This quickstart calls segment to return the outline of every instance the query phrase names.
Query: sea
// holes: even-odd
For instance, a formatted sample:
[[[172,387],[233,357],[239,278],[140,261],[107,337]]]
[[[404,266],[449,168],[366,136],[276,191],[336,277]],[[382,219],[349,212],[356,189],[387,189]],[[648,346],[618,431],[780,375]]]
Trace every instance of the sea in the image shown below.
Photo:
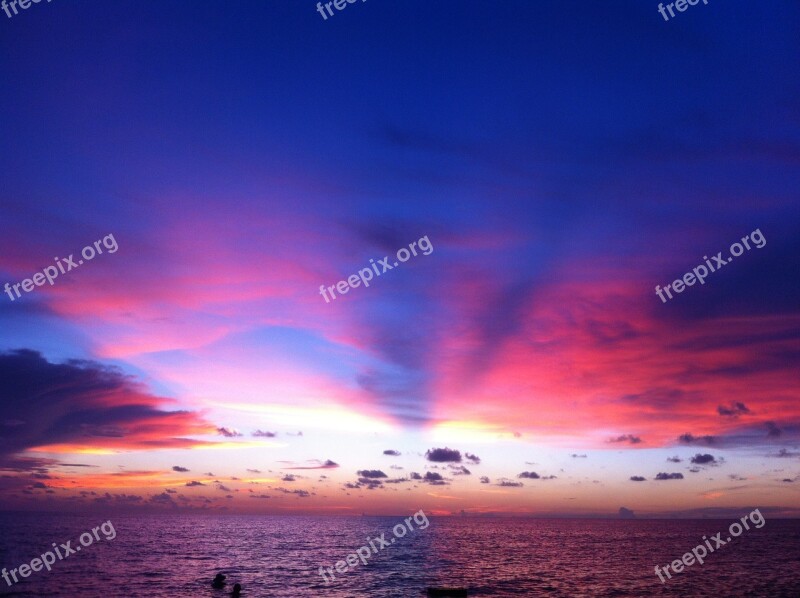
[[[727,539],[730,520],[630,520],[427,517],[428,525],[403,522],[408,517],[334,516],[249,516],[197,514],[163,515],[99,515],[2,513],[0,517],[0,562],[9,571],[68,541],[82,549],[55,562],[49,570],[34,572],[10,585],[0,577],[0,596],[130,597],[181,597],[228,598],[235,582],[242,585],[242,597],[307,597],[425,597],[427,587],[466,588],[470,597],[620,598],[625,597],[726,597],[800,598],[800,520],[768,520],[759,530],[752,527],[706,557],[704,564],[695,563],[661,583],[654,566],[669,564],[719,532]],[[373,540],[369,559],[341,573],[334,568],[345,569],[347,557]],[[115,536],[109,540],[100,529],[96,537],[80,536],[110,520]],[[220,572],[227,576],[224,589],[213,588],[210,581]],[[333,567],[334,579],[323,580],[319,568]],[[387,546],[375,541],[383,533]]]

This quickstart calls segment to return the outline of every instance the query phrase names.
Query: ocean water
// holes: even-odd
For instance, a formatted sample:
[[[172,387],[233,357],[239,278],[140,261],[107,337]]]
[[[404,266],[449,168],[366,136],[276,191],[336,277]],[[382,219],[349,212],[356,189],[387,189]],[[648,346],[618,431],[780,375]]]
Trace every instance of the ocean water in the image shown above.
[[[113,540],[101,539],[53,565],[52,570],[36,572],[10,587],[0,577],[0,596],[126,597],[194,597],[225,598],[235,582],[242,583],[245,597],[422,597],[427,586],[469,587],[471,597],[512,596],[589,598],[616,597],[800,597],[800,520],[767,520],[762,529],[751,529],[707,557],[704,565],[695,564],[662,585],[653,568],[673,561],[721,530],[725,539],[731,520],[657,521],[560,519],[556,520],[430,517],[427,530],[410,523],[414,530],[372,556],[366,566],[359,564],[326,585],[317,569],[331,566],[383,532],[389,541],[393,527],[405,517],[303,517],[176,515],[122,516],[0,514],[0,560],[6,569],[17,568],[57,544],[71,540],[74,548],[80,535],[110,519],[117,534]],[[210,581],[219,570],[229,577],[225,591],[211,588]]]

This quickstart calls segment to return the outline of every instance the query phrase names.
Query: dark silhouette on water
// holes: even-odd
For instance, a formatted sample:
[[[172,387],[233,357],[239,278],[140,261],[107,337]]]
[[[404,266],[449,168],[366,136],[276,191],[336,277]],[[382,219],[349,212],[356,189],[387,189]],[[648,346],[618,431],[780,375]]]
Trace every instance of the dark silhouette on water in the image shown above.
[[[219,589],[225,587],[225,582],[226,576],[219,572],[211,583],[212,587]]]
[[[427,594],[429,598],[468,598],[468,593],[467,589],[459,588],[427,588]]]
[[[238,583],[236,583],[233,588],[232,597],[236,598],[240,597],[241,593],[241,585]]]

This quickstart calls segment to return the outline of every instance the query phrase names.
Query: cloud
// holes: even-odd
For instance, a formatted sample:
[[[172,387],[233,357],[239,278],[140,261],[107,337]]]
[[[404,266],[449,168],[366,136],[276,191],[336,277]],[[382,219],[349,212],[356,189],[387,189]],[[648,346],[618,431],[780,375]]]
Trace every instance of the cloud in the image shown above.
[[[16,454],[34,448],[60,453],[89,451],[93,449],[116,450],[141,450],[189,448],[214,444],[186,437],[210,434],[215,428],[192,411],[165,411],[162,406],[176,402],[149,393],[144,386],[115,368],[103,365],[95,361],[69,360],[63,363],[50,363],[39,352],[23,349],[0,354],[0,402],[3,412],[3,421],[16,424],[4,427],[0,436],[0,462],[6,462]]]
[[[697,437],[689,433],[685,433],[678,437],[678,442],[682,444],[693,444],[705,446],[712,445],[716,445],[718,441],[718,437],[710,435],[708,435]]]
[[[201,482],[197,481],[190,481],[185,484],[185,486],[189,487],[193,487],[204,486],[206,485]]]
[[[291,494],[295,495],[299,498],[305,498],[310,496],[310,493],[308,491],[299,489],[295,490],[291,490],[284,488],[275,488],[275,491],[280,492],[284,494]]]
[[[525,485],[524,484],[520,482],[516,482],[509,480],[503,479],[496,484],[496,486],[503,487],[522,487]]]
[[[641,438],[637,436],[630,434],[625,434],[619,436],[615,438],[612,438],[607,441],[610,443],[619,443],[626,442],[630,444],[637,444],[642,442]]]
[[[466,467],[462,465],[458,466],[452,464],[448,466],[454,475],[471,475],[471,471],[466,468]]]
[[[400,452],[396,450],[388,449],[389,450],[384,450],[383,453],[384,455],[393,456],[400,456],[401,454]]]
[[[784,433],[775,423],[771,421],[766,421],[765,425],[768,431],[767,433],[768,437],[772,437],[774,438],[779,437]]]
[[[173,471],[178,472],[189,472],[190,470],[184,467],[178,466],[173,466],[172,469]]]
[[[261,470],[255,469],[246,469],[246,471],[251,473],[260,474],[262,473]]]
[[[311,466],[299,466],[286,468],[284,469],[297,470],[306,470],[325,469],[329,469],[338,468],[339,464],[336,463],[329,459],[323,462],[319,460],[312,460],[311,462],[317,463],[317,465]]]
[[[436,448],[428,450],[425,455],[428,461],[435,462],[451,462],[460,463],[462,459],[460,451],[446,448]]]
[[[229,438],[236,437],[240,437],[244,435],[237,430],[232,428],[224,427],[217,427],[217,433],[222,436]]]
[[[699,465],[713,464],[717,464],[717,460],[713,455],[709,454],[697,454],[691,458],[691,463]]]
[[[677,456],[673,456],[673,457],[666,458],[668,462],[677,463],[681,463],[682,461],[682,459],[681,458]]]
[[[731,403],[729,407],[721,406],[723,405],[718,406],[717,410],[720,416],[727,417],[736,418],[741,415],[750,414],[751,412],[743,403],[739,402]]]
[[[683,474],[679,473],[658,473],[655,478],[655,480],[665,480],[684,479]]]
[[[587,455],[585,454],[576,454],[574,453],[570,455],[573,458],[587,458]]]
[[[767,457],[778,458],[792,458],[800,456],[800,453],[796,452],[792,452],[782,447],[777,454],[768,454]]]
[[[415,472],[411,472],[410,475],[410,479],[415,480],[421,480],[423,479],[421,475],[420,474]]]
[[[540,475],[538,473],[534,472],[525,471],[519,474],[518,474],[517,478],[530,479],[540,479]]]
[[[481,459],[476,455],[469,453],[465,453],[465,458],[469,461],[474,464],[479,464],[481,463]]]
[[[250,498],[257,499],[269,499],[272,497],[271,496],[263,494],[252,494],[251,493]]]
[[[646,481],[646,478],[641,476],[631,476],[629,481],[640,482]]]
[[[618,512],[621,519],[635,519],[635,515],[634,511],[624,507],[620,507]]]
[[[484,476],[480,477],[480,483],[483,484],[489,484],[491,483],[489,478],[487,476]]]
[[[361,477],[370,479],[385,478],[389,477],[382,471],[380,470],[360,470],[356,472]]]
[[[255,437],[269,438],[273,438],[277,436],[276,432],[267,431],[263,431],[259,429],[252,433],[252,436]]]
[[[438,473],[428,471],[423,478],[423,482],[432,485],[447,485],[448,482]]]
[[[281,481],[288,482],[293,482],[297,480],[294,476],[290,474],[285,474],[281,479]]]

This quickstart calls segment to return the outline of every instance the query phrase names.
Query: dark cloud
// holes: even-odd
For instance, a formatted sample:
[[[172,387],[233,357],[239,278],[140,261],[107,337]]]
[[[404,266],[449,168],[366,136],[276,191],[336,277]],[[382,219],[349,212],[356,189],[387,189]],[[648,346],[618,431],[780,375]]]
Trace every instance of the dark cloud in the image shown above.
[[[710,435],[708,435],[697,437],[689,433],[685,433],[678,437],[678,442],[682,444],[707,446],[710,445],[716,445],[718,441],[718,437]]]
[[[76,450],[93,448],[131,450],[170,448],[189,448],[210,443],[185,437],[209,434],[214,428],[195,413],[187,411],[165,411],[161,407],[171,401],[151,394],[142,385],[120,371],[94,361],[70,360],[63,363],[51,363],[38,352],[24,349],[0,354],[0,420],[14,425],[4,427],[0,436],[0,462],[7,462],[26,449],[51,445],[68,445]]]
[[[623,442],[631,444],[638,444],[642,442],[641,438],[637,436],[630,434],[625,434],[619,436],[615,438],[612,438],[607,441],[610,443],[621,443]]]
[[[682,459],[680,457],[676,456],[667,458],[668,463],[669,462],[676,463],[681,463],[682,461]]]
[[[634,511],[624,507],[620,507],[618,512],[621,519],[635,519],[635,515]]]
[[[449,467],[453,474],[454,475],[471,475],[471,471],[466,468],[466,467],[462,465],[458,466],[450,464]]]
[[[479,464],[481,463],[481,459],[476,455],[467,452],[466,454],[465,452],[465,458],[469,461],[474,464]]]
[[[385,478],[389,477],[382,471],[380,470],[360,470],[356,472],[361,477],[370,479]]]
[[[245,471],[252,473],[259,474],[263,473],[260,470],[256,469],[248,469]]]
[[[176,507],[175,501],[173,501],[171,496],[165,492],[160,493],[162,494],[155,494],[151,496],[149,502],[155,505],[168,505],[172,507]]]
[[[384,455],[393,456],[400,456],[401,454],[400,452],[396,450],[388,449],[389,450],[384,450],[383,453]]]
[[[217,433],[222,436],[230,438],[235,437],[240,437],[244,435],[237,430],[232,428],[224,427],[217,427]]]
[[[789,458],[800,457],[800,453],[796,452],[792,452],[782,447],[777,454],[768,454],[767,457],[778,458]]]
[[[776,438],[782,436],[783,432],[773,421],[768,421],[764,423],[767,428],[767,433],[768,437]]]
[[[188,487],[195,487],[200,486],[204,486],[206,485],[201,482],[197,481],[191,481],[184,484]]]
[[[646,481],[646,478],[641,476],[631,476],[629,481],[640,482]]]
[[[506,479],[499,481],[496,485],[496,486],[503,487],[522,487],[525,485],[524,484],[520,482],[516,482],[509,480],[504,480]]]
[[[271,496],[263,494],[252,494],[248,497],[255,499],[269,499],[272,497]]]
[[[658,473],[655,478],[657,480],[667,480],[684,479],[683,474],[679,473]]]
[[[540,475],[538,473],[534,472],[524,471],[517,475],[517,478],[530,479],[540,479]]]
[[[371,478],[359,477],[357,481],[360,486],[365,486],[368,490],[372,490],[378,488],[383,488],[383,481]]]
[[[305,490],[296,489],[298,490],[292,490],[284,488],[280,488],[275,488],[275,491],[280,492],[284,494],[290,494],[295,495],[299,498],[305,498],[310,496],[310,493]]]
[[[451,462],[460,463],[462,459],[460,451],[446,448],[436,448],[428,450],[425,455],[428,461],[435,462]]]
[[[480,477],[480,483],[483,484],[489,484],[491,483],[489,478],[487,476],[484,476]]]
[[[749,414],[752,412],[741,402],[733,402],[729,407],[721,406],[723,405],[718,406],[717,410],[720,415],[724,417],[730,417],[735,418],[741,415]]]
[[[718,463],[717,462],[716,458],[710,454],[698,454],[691,458],[691,463],[698,465],[714,464]]]
[[[336,463],[329,459],[323,462],[319,460],[312,460],[313,463],[317,463],[317,465],[309,466],[298,466],[285,468],[285,469],[298,470],[330,469],[337,468],[340,466]]]
[[[587,455],[585,454],[576,454],[574,453],[570,455],[573,458],[587,458]]]
[[[189,472],[190,470],[184,467],[178,466],[173,466],[172,469],[173,471],[178,472]]]
[[[294,476],[290,474],[285,474],[281,479],[281,481],[288,482],[293,482],[297,480]]]
[[[438,473],[428,471],[423,478],[423,482],[427,483],[431,485],[446,485],[448,482]]]
[[[254,437],[269,438],[273,438],[277,436],[276,432],[267,431],[263,431],[259,429],[252,433],[253,438]]]
[[[410,475],[410,479],[415,480],[421,480],[423,479],[421,475],[420,474],[415,472],[411,472]]]

